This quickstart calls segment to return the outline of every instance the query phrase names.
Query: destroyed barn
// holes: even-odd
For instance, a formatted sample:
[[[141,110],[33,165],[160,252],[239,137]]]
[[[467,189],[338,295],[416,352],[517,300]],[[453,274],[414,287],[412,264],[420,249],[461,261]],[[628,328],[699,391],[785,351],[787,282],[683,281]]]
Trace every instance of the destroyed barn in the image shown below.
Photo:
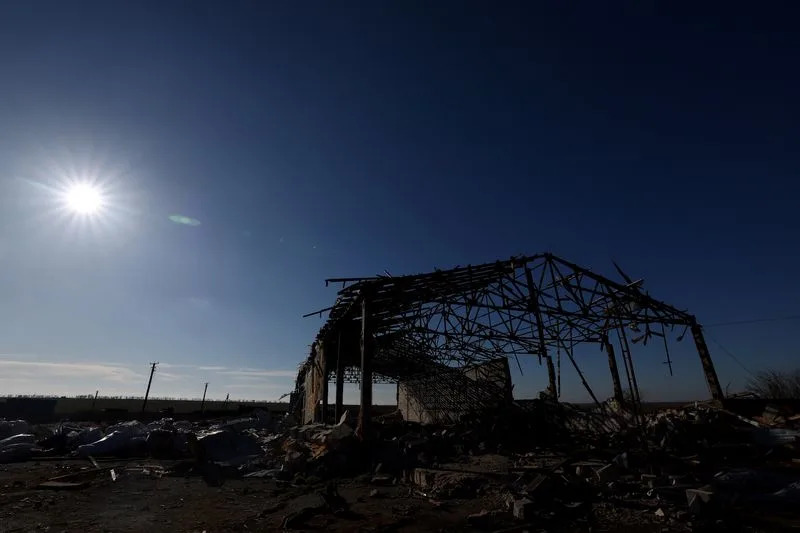
[[[615,400],[637,410],[640,399],[631,344],[657,337],[662,338],[671,372],[667,335],[672,331],[681,338],[691,332],[712,399],[723,400],[723,393],[700,326],[694,316],[655,299],[642,290],[642,282],[630,279],[620,271],[624,281],[616,282],[554,255],[542,254],[416,275],[329,279],[325,282],[343,284],[333,306],[308,316],[327,312],[329,317],[312,346],[311,354],[299,372],[293,403],[302,422],[325,421],[341,416],[344,382],[360,384],[359,432],[367,428],[372,406],[372,383],[391,382],[399,383],[398,406],[403,411],[413,406],[412,421],[453,421],[461,414],[512,400],[508,363],[523,357],[534,357],[546,367],[549,380],[548,397],[560,398],[561,357],[576,372],[595,404],[602,404],[573,356],[576,345],[590,343],[606,356]],[[335,404],[332,414],[328,408],[329,383],[335,384]],[[495,372],[491,377],[479,375],[478,370],[486,362]]]
[[[97,420],[33,425],[24,420],[0,421],[0,531],[60,530],[91,531],[242,531],[246,530],[584,532],[796,531],[800,524],[800,417],[797,402],[724,396],[696,317],[647,295],[638,279],[611,280],[553,255],[545,254],[418,275],[327,280],[342,286],[332,307],[313,314],[329,314],[298,374],[286,417],[263,411],[237,419],[128,421],[111,425]],[[667,335],[693,338],[711,400],[669,409],[643,409],[631,347],[649,341],[664,346],[666,362],[671,367]],[[548,387],[537,399],[522,401],[513,397],[510,370],[526,357],[535,359],[548,375]],[[593,347],[607,369],[613,398],[599,398],[573,353],[579,344]],[[562,366],[576,373],[595,405],[577,406],[560,401]],[[396,410],[372,408],[373,383],[397,383]],[[358,416],[343,405],[344,383],[360,384]],[[329,383],[335,385],[334,402],[328,406]]]

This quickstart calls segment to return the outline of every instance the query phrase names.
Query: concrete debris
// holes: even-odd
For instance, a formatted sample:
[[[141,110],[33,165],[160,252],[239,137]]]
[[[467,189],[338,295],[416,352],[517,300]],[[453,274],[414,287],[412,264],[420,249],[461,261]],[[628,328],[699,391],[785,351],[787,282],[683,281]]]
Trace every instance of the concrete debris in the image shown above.
[[[270,478],[282,486],[314,491],[332,479],[354,478],[365,488],[359,500],[405,498],[422,501],[429,512],[447,505],[448,511],[475,502],[467,521],[471,528],[515,531],[531,522],[546,530],[583,530],[598,516],[615,516],[625,510],[625,519],[686,532],[692,528],[683,525],[727,520],[751,506],[768,506],[772,509],[793,509],[800,501],[798,436],[793,413],[780,410],[780,416],[760,416],[757,426],[750,423],[754,416],[703,404],[630,416],[620,409],[608,414],[545,400],[516,405],[503,411],[472,415],[450,425],[422,425],[389,416],[374,420],[374,438],[359,440],[346,413],[336,425],[310,424],[277,430],[270,417],[262,415],[218,422],[194,423],[164,419],[146,424],[133,421],[106,427],[66,423],[54,428],[51,435],[37,441],[32,428],[0,439],[0,461],[25,460],[68,453],[80,456],[145,457],[183,460],[187,467],[117,466],[110,476],[145,475],[156,478],[171,475],[200,475],[210,486],[219,487],[230,477],[239,477],[255,485]],[[306,528],[305,523],[324,515],[338,516],[349,508],[334,486],[319,493],[320,504],[297,509],[285,518],[286,528]],[[94,479],[50,479],[57,490],[82,488]]]
[[[134,455],[145,446],[147,431],[147,427],[136,420],[118,424],[109,427],[106,435],[100,439],[89,444],[81,445],[77,447],[77,454],[83,457],[91,456],[124,455],[128,454]]]
[[[8,420],[0,419],[0,440],[18,434],[25,434],[30,433],[31,428],[27,421],[21,420]]]
[[[0,464],[7,463],[25,461],[33,457],[35,449],[36,449],[34,444],[22,442],[22,443],[11,444],[1,447],[0,448]]]
[[[195,459],[200,462],[211,462],[222,463],[238,466],[264,454],[256,438],[245,432],[238,433],[226,430],[217,430],[209,433],[201,434],[196,441],[198,445],[194,447]]]

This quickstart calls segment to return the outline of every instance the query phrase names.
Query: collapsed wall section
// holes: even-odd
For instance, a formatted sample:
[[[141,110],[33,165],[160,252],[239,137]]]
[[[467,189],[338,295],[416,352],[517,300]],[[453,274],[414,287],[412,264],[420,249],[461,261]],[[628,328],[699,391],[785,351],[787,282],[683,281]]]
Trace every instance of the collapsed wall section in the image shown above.
[[[443,365],[435,371],[409,379],[400,381],[398,385],[398,407],[405,420],[427,424],[450,423],[456,422],[463,416],[471,413],[504,407],[512,402],[512,388],[507,358],[498,358],[482,364],[459,368],[447,367]]]

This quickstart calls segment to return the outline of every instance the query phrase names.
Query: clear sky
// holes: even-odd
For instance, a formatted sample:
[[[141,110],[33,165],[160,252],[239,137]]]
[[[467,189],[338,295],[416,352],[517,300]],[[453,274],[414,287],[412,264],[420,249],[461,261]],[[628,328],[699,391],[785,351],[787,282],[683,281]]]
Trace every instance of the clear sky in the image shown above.
[[[702,12],[698,2],[569,2],[231,2],[13,1],[0,2],[0,393],[142,394],[150,361],[161,361],[152,394],[198,397],[206,380],[212,397],[275,399],[292,388],[293,376],[322,321],[300,315],[332,304],[336,289],[324,287],[324,277],[412,273],[548,250],[612,275],[612,258],[657,297],[694,313],[705,323],[796,315],[800,297],[797,205],[800,126],[797,14],[772,3],[724,3]],[[709,344],[724,386],[741,389],[748,375],[715,343],[719,342],[752,370],[797,365],[797,320],[709,328]],[[689,338],[673,348],[676,377],[668,377],[661,353],[635,349],[644,398],[687,399],[708,395]],[[79,181],[102,188],[104,208],[92,218],[65,209],[63,189]],[[610,393],[604,360],[594,347],[577,355],[599,393]],[[515,370],[516,396],[532,396],[547,383],[544,369],[523,361],[524,375]],[[576,379],[564,369],[564,398],[586,398]],[[169,215],[192,217],[199,225],[177,224]]]

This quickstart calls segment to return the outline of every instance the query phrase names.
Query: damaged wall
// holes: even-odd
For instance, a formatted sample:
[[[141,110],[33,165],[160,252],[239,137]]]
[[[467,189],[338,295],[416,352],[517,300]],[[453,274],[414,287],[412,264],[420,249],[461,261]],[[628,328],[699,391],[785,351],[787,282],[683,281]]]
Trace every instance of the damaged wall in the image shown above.
[[[307,367],[305,378],[305,388],[304,403],[302,419],[302,423],[310,423],[318,419],[324,387],[325,374],[324,369],[326,364],[324,351],[321,344],[315,343],[312,349],[313,358],[311,358],[312,364]]]
[[[495,408],[510,404],[512,400],[512,388],[507,358],[499,358],[482,364],[459,368],[454,368],[441,365],[432,371],[413,379],[401,381],[398,386],[398,407],[405,420],[423,423],[448,423],[457,421],[460,417],[471,412]]]

